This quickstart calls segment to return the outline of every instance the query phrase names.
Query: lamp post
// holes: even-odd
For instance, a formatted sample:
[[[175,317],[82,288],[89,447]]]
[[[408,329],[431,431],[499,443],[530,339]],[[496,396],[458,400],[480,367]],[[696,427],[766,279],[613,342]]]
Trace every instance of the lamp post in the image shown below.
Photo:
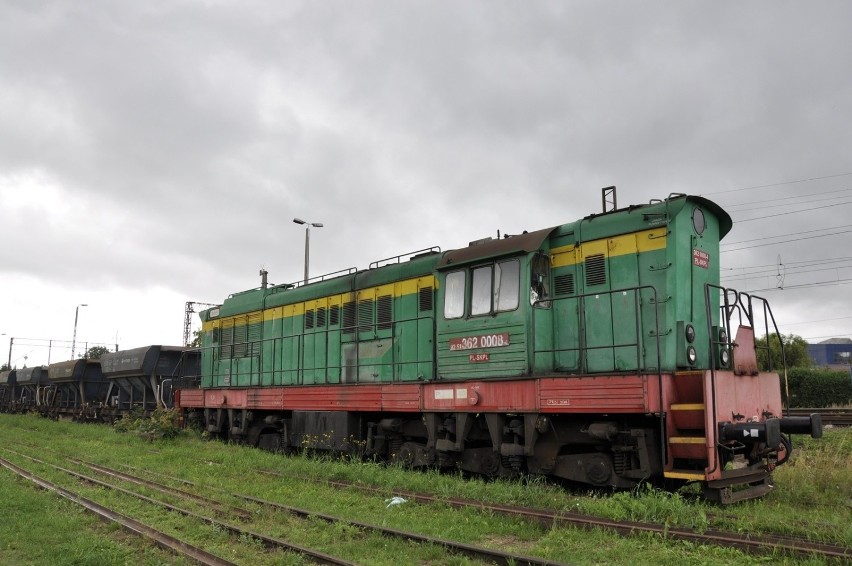
[[[11,353],[12,345],[14,338],[12,338],[14,337],[10,338],[10,343],[8,355],[8,360],[7,364],[9,369],[11,369],[10,362],[11,364]],[[0,336],[6,336],[6,333],[0,333]]]
[[[71,357],[72,361],[74,358],[76,342],[76,337],[78,320],[79,310],[80,307],[87,307],[87,304],[78,304],[75,310],[75,319],[73,335],[72,342]]]
[[[306,226],[305,247],[304,279],[304,283],[307,284],[309,277],[309,267],[310,227],[320,228],[324,227],[322,223],[311,223],[295,217],[292,221],[297,224]]]

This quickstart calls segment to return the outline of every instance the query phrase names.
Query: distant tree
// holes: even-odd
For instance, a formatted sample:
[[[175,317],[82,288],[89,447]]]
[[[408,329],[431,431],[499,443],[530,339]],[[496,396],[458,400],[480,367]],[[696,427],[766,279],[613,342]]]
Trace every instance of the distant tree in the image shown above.
[[[84,357],[87,359],[100,359],[101,356],[106,353],[109,353],[110,351],[107,347],[101,346],[91,346],[87,351]]]
[[[11,369],[9,365],[6,363],[5,363],[0,366],[0,371],[6,371]]]
[[[193,339],[188,346],[195,348],[201,348],[201,329],[197,329],[193,331]]]
[[[782,367],[783,359],[781,353],[781,345],[778,334],[772,333],[765,337],[756,339],[758,365],[761,371],[767,371],[770,367],[770,356],[772,369],[776,370]],[[792,334],[784,335],[779,335],[783,341],[787,368],[800,367],[810,367],[812,362],[807,349],[808,343],[800,336]],[[768,337],[769,353],[766,349]]]

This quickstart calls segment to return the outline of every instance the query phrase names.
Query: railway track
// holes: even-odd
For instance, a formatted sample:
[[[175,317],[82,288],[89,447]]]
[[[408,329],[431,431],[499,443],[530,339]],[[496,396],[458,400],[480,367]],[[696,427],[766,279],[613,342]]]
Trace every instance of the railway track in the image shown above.
[[[487,563],[505,566],[519,565],[538,566],[560,566],[559,562],[482,547],[459,542],[342,518],[298,508],[245,495],[231,493],[226,495],[259,505],[265,508],[286,513],[304,520],[317,519],[330,523],[354,528],[364,533],[370,533],[416,543],[439,546],[449,552]],[[149,497],[87,475],[16,452],[6,449],[14,454],[68,474],[82,481],[138,498],[146,502],[217,527],[240,537],[246,537],[261,541],[268,548],[279,548],[303,555],[314,563],[349,565],[351,562],[309,549],[217,519],[199,514]],[[231,509],[244,518],[252,516],[250,511],[234,507],[206,496],[202,496],[106,467],[72,458],[66,458],[71,462],[88,468],[98,473],[133,484],[208,505],[217,510]]]
[[[697,543],[731,547],[753,553],[768,552],[782,552],[800,556],[810,556],[831,559],[852,560],[852,548],[830,544],[813,542],[805,539],[762,534],[743,534],[718,530],[698,531],[664,525],[631,521],[619,521],[574,513],[524,507],[492,504],[457,498],[447,498],[422,493],[394,490],[393,494],[422,503],[438,503],[458,508],[471,507],[502,515],[517,517],[538,522],[548,528],[555,526],[570,526],[587,529],[608,529],[626,537],[640,533],[651,533],[665,537]],[[334,480],[319,480],[319,482],[337,488],[348,488],[376,494],[387,494],[387,489]],[[270,475],[282,475],[275,472],[260,471]],[[305,481],[317,481],[310,478],[299,478]]]
[[[794,408],[787,411],[788,416],[808,416],[815,413],[820,415],[824,425],[843,426],[852,426],[852,408]]]
[[[287,541],[255,532],[234,524],[197,513],[126,489],[57,465],[49,463],[34,457],[10,451],[22,457],[63,472],[85,482],[128,495],[162,508],[219,528],[234,535],[260,541],[268,549],[276,548],[296,553],[310,559],[313,563],[340,566],[354,566],[355,563],[312,549],[291,543]],[[175,495],[176,490],[150,482],[144,482],[145,486],[167,494]],[[124,481],[128,481],[132,483],[143,484],[140,478],[126,479],[130,477],[125,475]],[[94,467],[109,471],[111,476],[118,477],[121,473],[99,466]],[[225,506],[208,498],[201,498],[209,502],[214,502],[218,508]],[[193,494],[189,494],[191,499],[198,501],[198,497]],[[225,561],[228,565],[232,563]]]
[[[55,493],[75,503],[96,515],[103,520],[120,525],[129,532],[146,538],[156,545],[177,555],[186,557],[206,566],[237,566],[231,562],[161,531],[151,526],[121,514],[69,490],[60,487],[10,462],[4,458],[0,458],[0,465],[26,479],[31,481],[41,488]]]

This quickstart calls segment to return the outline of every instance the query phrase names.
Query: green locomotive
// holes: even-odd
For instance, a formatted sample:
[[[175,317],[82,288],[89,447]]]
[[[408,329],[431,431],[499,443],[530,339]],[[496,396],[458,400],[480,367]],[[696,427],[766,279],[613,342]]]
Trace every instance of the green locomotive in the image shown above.
[[[201,388],[181,390],[178,403],[185,418],[199,421],[210,433],[276,450],[304,447],[358,451],[410,465],[455,467],[491,476],[525,473],[553,476],[598,487],[630,487],[643,480],[663,483],[704,482],[707,495],[726,502],[758,496],[771,489],[771,470],[790,455],[789,433],[821,434],[818,417],[783,418],[778,373],[757,371],[754,330],[769,307],[763,300],[719,287],[719,242],[732,227],[731,218],[716,204],[699,196],[673,195],[668,199],[594,215],[572,223],[500,239],[485,239],[446,253],[434,248],[373,263],[367,271],[351,269],[302,284],[264,287],[231,295],[222,305],[203,311]]]

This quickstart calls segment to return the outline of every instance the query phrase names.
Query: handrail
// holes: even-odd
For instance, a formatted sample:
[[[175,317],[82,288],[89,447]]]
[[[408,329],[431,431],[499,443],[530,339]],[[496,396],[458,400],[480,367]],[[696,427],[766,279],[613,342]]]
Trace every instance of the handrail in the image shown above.
[[[533,324],[533,354],[545,353],[578,352],[578,371],[583,372],[588,370],[585,359],[582,355],[585,351],[608,349],[612,350],[625,347],[636,347],[637,351],[636,362],[636,371],[645,371],[654,370],[661,375],[661,353],[659,337],[659,315],[656,288],[649,285],[644,285],[576,295],[557,297],[549,297],[538,300],[535,304],[550,302],[556,303],[567,300],[576,300],[582,304],[577,312],[578,348],[558,348],[540,349],[535,346],[535,324]],[[585,341],[585,318],[582,314],[586,298],[591,296],[612,295],[628,292],[633,292],[636,299],[636,307],[643,305],[641,291],[651,291],[652,295],[648,304],[654,306],[654,327],[649,335],[657,344],[657,366],[646,366],[645,362],[641,359],[642,343],[639,339],[642,334],[642,317],[641,308],[636,308],[634,312],[634,321],[636,325],[636,332],[637,342],[614,343],[605,345],[589,346]]]
[[[789,388],[786,363],[786,355],[784,342],[767,299],[731,288],[707,283],[705,287],[705,300],[709,350],[712,356],[718,347],[731,347],[734,338],[731,332],[731,319],[736,312],[741,326],[744,320],[755,332],[755,350],[761,349],[766,351],[769,372],[773,370],[773,360],[770,345],[769,322],[771,321],[781,348],[781,360],[786,396],[784,407],[784,414],[789,414]],[[723,317],[719,321],[719,325],[723,325],[728,337],[728,342],[724,343],[720,341],[713,334],[713,319],[711,293],[714,289],[721,293],[719,308]],[[763,346],[758,346],[757,341],[754,306],[754,302],[760,302],[763,311],[762,316],[764,335],[767,343]],[[711,389],[712,423],[717,423],[716,398],[716,381],[717,361],[713,358],[710,365]],[[715,472],[718,467],[718,457],[711,472]]]
[[[441,252],[441,248],[438,246],[434,246],[422,249],[379,260],[372,262],[369,266],[370,269],[375,269],[381,266],[382,262],[393,262],[395,259],[397,264],[402,262],[402,258],[409,257],[412,259],[419,256],[423,256],[435,254]]]
[[[305,362],[305,349],[302,345],[305,338],[312,336],[327,340],[329,333],[338,333],[343,334],[345,330],[350,330],[357,334],[367,326],[374,332],[380,324],[390,324],[390,329],[381,329],[389,333],[383,339],[392,339],[397,336],[397,326],[404,324],[414,324],[414,332],[420,332],[418,321],[433,320],[433,316],[419,316],[406,319],[387,322],[372,322],[368,324],[357,323],[346,327],[317,329],[310,332],[303,331],[297,334],[237,342],[226,345],[208,346],[198,349],[204,352],[213,353],[224,347],[245,346],[245,352],[257,351],[258,355],[237,357],[219,358],[218,355],[212,356],[215,362],[230,362],[230,374],[231,384],[244,375],[256,376],[261,379],[271,374],[275,382],[275,376],[295,375],[294,384],[299,385],[304,383],[305,372],[325,372],[324,384],[346,383],[344,371],[348,368],[355,368],[355,383],[360,382],[361,365],[357,347],[354,366],[341,357],[339,365],[326,364],[308,368]],[[296,366],[286,369],[277,367],[281,359],[281,355],[273,355],[270,370],[264,370],[262,361],[264,344],[275,343],[274,352],[290,351],[291,347],[287,342],[295,342],[293,350],[297,352],[296,358]],[[394,347],[392,362],[373,363],[367,364],[372,367],[394,367],[392,378],[396,382],[401,367],[436,362],[434,347],[430,358],[413,360],[402,362],[396,360],[396,351]],[[328,381],[332,370],[340,370],[339,382]],[[251,367],[246,370],[240,368],[239,360],[250,360]],[[353,340],[344,342],[340,345],[365,343],[373,340]],[[432,375],[424,377],[425,381],[431,379]],[[257,349],[253,348],[251,344],[258,344]],[[185,379],[195,377],[186,375]],[[371,384],[376,381],[364,381]]]

